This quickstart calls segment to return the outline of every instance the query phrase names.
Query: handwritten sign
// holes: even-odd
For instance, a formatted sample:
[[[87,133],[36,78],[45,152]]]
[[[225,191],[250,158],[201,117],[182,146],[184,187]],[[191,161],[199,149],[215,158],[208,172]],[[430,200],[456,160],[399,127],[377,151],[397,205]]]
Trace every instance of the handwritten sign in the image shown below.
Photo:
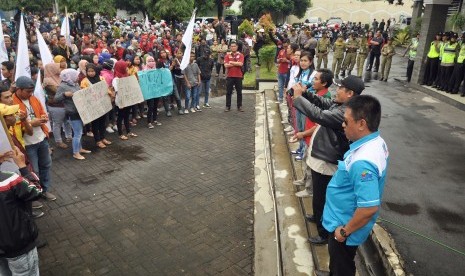
[[[122,108],[134,105],[143,102],[144,100],[141,89],[137,80],[135,76],[127,77],[116,79],[116,87],[117,87],[115,103],[119,108]]]
[[[0,112],[0,154],[10,151],[14,148],[14,144],[11,137],[6,124],[4,120],[3,116]]]
[[[172,76],[170,70],[166,68],[157,69],[142,71],[138,72],[140,86],[145,100],[171,95],[173,91],[173,85]]]
[[[112,108],[111,99],[108,93],[108,87],[105,81],[101,81],[87,88],[78,91],[74,93],[73,97],[73,101],[75,105],[84,124],[87,124],[99,118],[109,112]]]

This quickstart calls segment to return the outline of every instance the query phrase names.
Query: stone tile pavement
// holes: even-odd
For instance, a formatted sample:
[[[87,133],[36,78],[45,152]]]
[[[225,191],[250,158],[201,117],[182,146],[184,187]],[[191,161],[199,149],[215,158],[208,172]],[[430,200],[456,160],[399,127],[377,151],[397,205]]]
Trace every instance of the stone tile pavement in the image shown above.
[[[253,210],[255,95],[244,95],[244,114],[234,111],[223,113],[225,97],[214,98],[210,100],[213,109],[197,113],[167,118],[161,110],[159,119],[164,124],[151,130],[147,129],[144,122],[133,129],[139,136],[123,143],[114,133],[106,137],[115,142],[104,150],[98,150],[90,137],[83,138],[85,147],[94,151],[83,161],[77,161],[71,158],[71,150],[56,149],[53,156],[52,191],[58,198],[56,202],[47,202],[44,207],[45,216],[37,220],[42,237],[50,244],[39,251],[41,275],[252,275],[253,251]]]

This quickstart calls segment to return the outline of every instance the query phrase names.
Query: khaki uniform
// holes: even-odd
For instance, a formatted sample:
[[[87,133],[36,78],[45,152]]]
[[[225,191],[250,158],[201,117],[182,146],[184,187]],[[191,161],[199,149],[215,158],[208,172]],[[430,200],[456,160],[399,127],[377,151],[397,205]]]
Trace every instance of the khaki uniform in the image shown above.
[[[334,74],[336,78],[339,74],[344,57],[344,55],[346,48],[346,43],[340,38],[338,38],[334,44],[333,49],[334,52],[333,57],[332,70]]]
[[[387,81],[389,74],[391,66],[392,58],[395,54],[395,48],[392,44],[386,43],[381,50],[382,61],[381,62],[381,76],[380,80],[384,80]]]
[[[348,74],[350,74],[354,67],[356,62],[357,52],[357,51],[359,47],[359,41],[354,38],[349,38],[347,43],[346,44],[346,53],[342,69],[342,75],[345,76],[345,71],[348,70]]]
[[[365,61],[368,55],[369,49],[367,43],[367,38],[365,37],[363,37],[359,39],[359,46],[357,58],[357,75],[358,77],[362,77],[364,66]]]
[[[327,69],[328,61],[328,53],[330,49],[330,39],[326,37],[327,38],[322,38],[318,41],[317,46],[317,54],[318,58],[317,69],[320,69],[322,60],[324,61],[324,68]]]

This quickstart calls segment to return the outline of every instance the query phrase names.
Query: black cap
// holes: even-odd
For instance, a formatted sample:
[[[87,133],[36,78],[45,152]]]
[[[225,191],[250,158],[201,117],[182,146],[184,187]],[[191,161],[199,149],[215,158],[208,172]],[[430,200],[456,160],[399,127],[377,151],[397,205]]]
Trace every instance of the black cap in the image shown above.
[[[34,88],[35,86],[35,85],[32,79],[26,76],[20,76],[16,81],[16,87],[20,89],[25,89]]]
[[[361,78],[351,75],[347,77],[341,80],[342,79],[333,79],[333,83],[338,86],[340,87],[344,87],[348,89],[353,91],[355,94],[360,95],[365,88],[363,80]]]
[[[456,33],[451,33],[451,37],[457,39],[458,38],[458,34]]]

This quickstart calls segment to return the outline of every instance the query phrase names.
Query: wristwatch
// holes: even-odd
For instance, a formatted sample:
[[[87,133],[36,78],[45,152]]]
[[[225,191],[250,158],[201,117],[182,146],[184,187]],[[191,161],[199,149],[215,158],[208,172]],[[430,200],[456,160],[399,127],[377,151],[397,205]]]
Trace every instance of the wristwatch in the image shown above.
[[[349,234],[348,236],[344,228],[346,226],[344,225],[340,230],[340,235],[345,238],[347,238],[347,237],[351,235]]]

